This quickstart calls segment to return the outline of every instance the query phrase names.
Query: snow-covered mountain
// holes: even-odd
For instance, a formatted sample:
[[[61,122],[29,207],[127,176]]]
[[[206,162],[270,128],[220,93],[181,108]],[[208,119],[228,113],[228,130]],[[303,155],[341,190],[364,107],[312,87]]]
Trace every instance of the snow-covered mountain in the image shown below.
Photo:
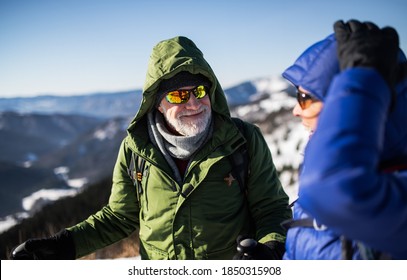
[[[110,109],[110,116],[116,116],[107,118],[104,113],[105,120],[97,123],[85,132],[79,133],[75,137],[68,140],[59,148],[44,154],[24,166],[19,165],[14,174],[24,171],[46,170],[59,180],[54,186],[45,186],[40,183],[32,187],[32,192],[21,197],[20,211],[0,219],[0,232],[5,230],[22,219],[30,215],[45,204],[65,196],[72,196],[80,192],[83,187],[96,182],[111,173],[120,143],[125,134],[125,130],[130,120],[137,110],[137,106],[133,102],[135,97],[129,95],[126,107],[132,103],[131,110],[126,109],[121,111],[121,115],[115,112],[120,110]],[[297,171],[302,158],[301,153],[306,142],[307,136],[299,121],[293,117],[291,112],[296,102],[293,93],[293,89],[286,81],[279,77],[271,76],[249,81],[225,90],[232,116],[236,116],[258,125],[262,131],[273,155],[273,160],[280,175],[280,179],[291,200],[295,199],[297,187]],[[52,108],[66,114],[68,109],[58,109],[71,102],[77,106],[69,105],[69,112],[75,114],[100,117],[107,108],[102,106],[104,97],[100,95],[79,96],[58,98],[50,97],[38,98],[43,102],[48,98],[54,102]],[[110,100],[111,104],[126,104],[123,93],[109,94],[106,100]],[[30,102],[37,104],[31,111],[40,111],[44,114],[48,114],[51,119],[53,115],[47,106],[42,112],[34,99],[30,98]],[[21,114],[21,107],[27,112],[31,109],[23,104],[27,104],[28,100],[19,99],[18,103],[21,117],[28,113]],[[84,113],[84,107],[77,105],[86,100],[87,107],[86,112],[93,112],[92,114]],[[4,105],[4,100],[0,99],[0,112]],[[7,188],[0,182],[0,192]],[[133,91],[134,95],[140,95],[140,91]],[[18,192],[13,188],[13,192],[18,196]],[[0,134],[3,129],[0,125]]]
[[[292,202],[296,197],[298,185],[298,169],[302,161],[303,150],[305,147],[308,137],[308,133],[301,124],[301,122],[292,115],[292,110],[297,101],[294,97],[295,89],[285,80],[279,77],[267,77],[245,83],[245,87],[250,83],[251,87],[256,89],[251,96],[247,96],[247,100],[239,99],[240,103],[231,109],[232,115],[253,123],[259,126],[267,142],[273,156],[274,163],[279,173],[280,180]],[[231,98],[235,100],[233,95],[228,95],[228,102]]]
[[[43,114],[64,114],[88,116],[96,117],[106,119],[114,117],[120,117],[132,115],[134,114],[141,101],[141,90],[134,90],[132,91],[127,91],[108,93],[95,93],[86,95],[72,96],[50,96],[52,95],[24,98],[0,98],[0,112],[12,111],[24,114],[36,113]]]

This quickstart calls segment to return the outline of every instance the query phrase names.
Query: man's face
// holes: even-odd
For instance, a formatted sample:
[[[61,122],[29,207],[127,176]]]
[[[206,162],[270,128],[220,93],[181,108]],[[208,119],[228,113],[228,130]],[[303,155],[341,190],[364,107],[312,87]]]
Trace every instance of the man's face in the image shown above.
[[[188,102],[181,104],[172,104],[167,101],[165,97],[163,97],[159,105],[158,110],[163,114],[166,121],[172,129],[181,135],[188,136],[192,136],[197,134],[205,130],[209,124],[211,117],[211,105],[210,100],[208,94],[204,97],[198,100],[191,92]],[[191,90],[196,87],[192,86],[190,87],[184,87],[179,89]]]

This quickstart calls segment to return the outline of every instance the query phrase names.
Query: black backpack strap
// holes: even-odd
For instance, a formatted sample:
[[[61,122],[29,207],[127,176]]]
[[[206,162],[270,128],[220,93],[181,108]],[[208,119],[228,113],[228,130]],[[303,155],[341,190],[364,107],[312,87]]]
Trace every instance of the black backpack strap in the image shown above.
[[[348,239],[344,236],[343,235],[340,237],[341,243],[341,256],[343,260],[352,260],[354,252],[353,246],[352,245],[352,241]]]
[[[133,183],[133,185],[135,185],[137,180],[136,165],[136,159],[137,155],[134,155],[136,154],[132,152],[130,162],[128,168],[128,174],[131,179]]]
[[[145,165],[146,161],[144,158],[138,156],[137,164],[136,168],[137,174],[137,180],[141,186],[141,184],[142,178],[144,174],[145,169]]]
[[[238,181],[241,192],[246,194],[247,190],[247,182],[249,174],[249,155],[247,145],[247,143],[245,143],[239,147],[238,151],[233,153],[229,156],[232,166],[232,174],[236,179]],[[245,130],[243,121],[237,118],[232,118],[232,119],[239,130],[243,135],[247,139],[245,135]]]
[[[143,191],[141,183],[145,166],[145,164],[146,160],[133,152],[132,153],[132,154],[130,162],[128,169],[128,173],[133,183],[133,184],[137,189],[137,194],[141,194]]]

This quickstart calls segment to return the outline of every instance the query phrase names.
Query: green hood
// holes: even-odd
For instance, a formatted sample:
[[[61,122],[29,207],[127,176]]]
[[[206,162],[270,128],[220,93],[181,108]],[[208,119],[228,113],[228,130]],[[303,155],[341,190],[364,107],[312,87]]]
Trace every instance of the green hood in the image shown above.
[[[204,58],[203,54],[191,40],[185,37],[181,36],[159,42],[153,49],[150,59],[143,91],[143,96],[139,110],[130,125],[128,130],[132,130],[133,126],[154,107],[158,88],[162,80],[171,78],[180,72],[187,71],[193,74],[201,74],[205,76],[211,81],[212,85],[209,95],[213,112],[230,118],[230,114],[225,95],[213,71],[208,63]]]

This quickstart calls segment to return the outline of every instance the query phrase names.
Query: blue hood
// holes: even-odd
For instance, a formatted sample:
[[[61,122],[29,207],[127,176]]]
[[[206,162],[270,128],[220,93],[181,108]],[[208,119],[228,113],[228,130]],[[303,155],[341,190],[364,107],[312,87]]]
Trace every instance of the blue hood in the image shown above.
[[[291,67],[287,68],[283,73],[282,76],[289,81],[296,87],[301,86],[319,100],[324,101],[329,87],[335,75],[340,72],[339,63],[337,56],[337,46],[334,34],[332,34],[325,39],[314,44],[304,51]]]

